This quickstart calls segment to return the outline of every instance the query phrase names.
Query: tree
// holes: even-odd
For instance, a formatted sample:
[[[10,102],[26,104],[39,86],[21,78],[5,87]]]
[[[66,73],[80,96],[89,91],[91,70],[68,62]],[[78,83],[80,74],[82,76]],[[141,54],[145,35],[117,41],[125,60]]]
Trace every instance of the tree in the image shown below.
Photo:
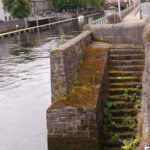
[[[53,5],[56,9],[60,11],[65,10],[75,9],[78,8],[78,0],[52,0]]]
[[[104,3],[104,0],[79,0],[79,6],[82,7],[87,7],[85,8],[90,7],[94,7],[92,8],[98,7]]]
[[[31,5],[31,0],[2,0],[4,8],[5,11],[9,12],[12,16],[12,17],[17,18],[24,18],[28,16],[30,14],[32,6]]]
[[[57,10],[62,11],[63,9],[66,10],[73,9],[77,9],[79,7],[86,7],[84,8],[93,7],[98,7],[103,4],[104,0],[52,0],[53,5]]]

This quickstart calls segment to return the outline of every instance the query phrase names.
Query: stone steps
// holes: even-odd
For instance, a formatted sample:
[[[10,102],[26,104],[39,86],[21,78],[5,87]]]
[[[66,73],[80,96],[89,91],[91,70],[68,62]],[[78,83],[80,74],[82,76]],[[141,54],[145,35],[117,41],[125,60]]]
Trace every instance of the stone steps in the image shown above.
[[[125,54],[143,54],[144,56],[144,50],[142,49],[126,49],[122,48],[124,49],[110,49],[109,53],[110,55],[113,54],[120,54],[118,55]]]
[[[133,108],[134,104],[134,103],[126,101],[121,101],[120,100],[112,102],[114,103],[114,106],[111,107],[115,109],[122,108],[126,108],[124,109]]]
[[[112,89],[119,88],[137,88],[137,87],[141,88],[141,83],[139,82],[123,82],[117,83],[119,82],[115,83],[110,83],[110,88],[114,88]]]
[[[131,99],[135,96],[133,95],[140,96],[141,94],[140,90],[141,88],[141,79],[142,73],[144,69],[145,60],[144,50],[142,49],[138,49],[122,48],[119,48],[115,49],[110,49],[109,55],[108,68],[108,75],[109,75],[108,79],[109,83],[108,94],[108,98],[107,102],[108,104],[104,107],[108,107],[107,110],[111,115],[111,123],[109,117],[108,122],[106,118],[105,117],[104,128],[105,129],[109,128],[111,135],[108,136],[105,132],[104,135],[103,150],[120,150],[122,145],[123,145],[123,140],[126,140],[132,138],[136,134],[135,131],[137,124],[137,111],[135,107],[135,102]],[[130,120],[134,122],[135,128],[131,128],[131,126],[127,124],[125,124],[126,120]],[[118,137],[119,141],[115,141]]]
[[[133,82],[140,82],[141,80],[141,78],[140,77],[130,76],[125,76],[123,77],[109,77],[109,82],[112,83],[123,83],[121,82],[125,83],[128,82],[126,83]]]
[[[110,59],[113,60],[136,60],[134,59],[139,60],[144,60],[145,59],[145,55],[144,54],[140,55],[142,54],[134,54],[130,55],[132,54],[128,55],[127,54],[123,55],[118,55],[120,54],[116,55],[118,54],[112,54],[114,55],[110,55]]]
[[[122,108],[118,109],[110,109],[110,111],[113,117],[119,116],[117,117],[126,116],[136,116],[137,112],[135,108],[130,108],[128,109]]]
[[[128,131],[129,133],[129,131],[132,132],[135,130],[128,125],[122,125],[118,123],[117,123],[112,126],[110,124],[109,128],[113,134],[113,132],[119,132],[120,133]]]
[[[144,66],[143,65],[139,65],[127,66],[121,66],[123,65],[117,66],[113,66],[111,65],[109,66],[110,70],[121,71],[143,71],[144,70]]]
[[[111,95],[117,95],[124,94],[125,93],[125,89],[128,90],[128,94],[136,93],[137,91],[137,89],[135,88],[111,88],[108,90],[110,96]]]
[[[109,93],[109,97],[108,97],[110,101],[114,102],[115,101],[123,101],[121,100],[125,101],[129,101],[129,99],[125,98],[124,94],[116,95],[110,95]],[[131,94],[129,94],[129,97],[133,95]]]
[[[122,125],[122,124],[124,120],[124,116],[119,117],[121,116],[114,116],[116,117],[112,117],[112,121],[114,121],[114,122]],[[138,119],[134,116],[130,117],[132,118],[132,120],[136,121]]]
[[[115,147],[106,147],[102,150],[121,150],[121,148]]]
[[[109,62],[112,66],[115,65],[124,65],[128,66],[133,65],[144,65],[145,64],[144,60],[110,60]]]
[[[109,76],[113,77],[117,77],[128,76],[132,76],[141,77],[142,73],[143,72],[135,71],[123,71],[115,70],[111,70],[108,72]]]

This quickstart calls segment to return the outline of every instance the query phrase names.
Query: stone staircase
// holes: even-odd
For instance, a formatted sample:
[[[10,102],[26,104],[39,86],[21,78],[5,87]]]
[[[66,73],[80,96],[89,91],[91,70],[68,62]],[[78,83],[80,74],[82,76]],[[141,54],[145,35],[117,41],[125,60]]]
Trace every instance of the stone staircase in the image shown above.
[[[144,58],[145,60],[144,50],[141,48],[129,48],[125,47],[127,48],[118,48],[110,49],[109,56],[109,87],[108,91],[109,95],[107,102],[105,102],[104,115],[104,122],[103,129],[104,133],[103,142],[103,150],[121,150],[121,146],[123,145],[123,141],[126,140],[133,138],[136,133],[137,125],[138,127],[137,116],[138,113],[135,107],[137,99],[141,96],[141,86],[142,74],[144,67]]]

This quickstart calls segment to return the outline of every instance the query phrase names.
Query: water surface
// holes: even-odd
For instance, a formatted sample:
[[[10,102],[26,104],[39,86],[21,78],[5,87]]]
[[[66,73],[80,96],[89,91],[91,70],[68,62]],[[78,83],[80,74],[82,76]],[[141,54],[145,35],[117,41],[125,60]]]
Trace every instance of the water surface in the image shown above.
[[[62,34],[66,34],[66,39],[70,39],[82,32],[82,25],[77,22],[68,23],[64,25],[60,25],[56,27],[50,28],[48,30],[33,34],[23,34],[20,36],[10,38],[2,39],[0,41],[0,150],[47,150],[47,139],[46,116],[46,110],[51,103],[50,74],[50,66],[49,51],[53,48],[58,46],[60,42],[60,38]],[[93,21],[93,18],[88,19]]]

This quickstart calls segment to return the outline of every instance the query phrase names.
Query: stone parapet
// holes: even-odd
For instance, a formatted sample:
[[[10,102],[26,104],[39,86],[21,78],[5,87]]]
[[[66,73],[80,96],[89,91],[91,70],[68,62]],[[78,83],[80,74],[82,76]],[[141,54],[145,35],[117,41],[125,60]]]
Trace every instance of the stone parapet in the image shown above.
[[[145,44],[145,68],[143,76],[142,87],[143,91],[142,89],[142,146],[149,146],[150,148],[150,108],[149,110],[150,104],[150,67],[149,69],[150,63],[150,24],[149,24],[145,27],[144,32],[144,37],[143,37]]]
[[[92,73],[88,72],[90,74],[91,74],[88,84],[84,83],[79,83],[79,85],[74,85],[74,81],[70,91],[66,97],[71,97],[69,98],[65,100],[64,96],[58,97],[47,110],[47,118],[48,140],[48,144],[50,149],[62,149],[66,150],[67,149],[71,150],[74,149],[81,150],[85,149],[90,150],[94,149],[95,150],[99,150],[102,145],[102,133],[103,113],[104,101],[107,95],[108,77],[107,67],[108,57],[108,46],[102,45],[101,47],[101,43],[94,42],[87,46],[85,53],[83,57],[83,64],[78,68],[81,72],[90,70],[83,69],[82,66],[86,66],[87,69],[90,68],[94,71]],[[83,94],[87,91],[92,92],[90,98]],[[74,105],[78,99],[85,101],[82,103],[80,101],[79,105]],[[72,97],[71,96],[71,92],[76,92],[76,97]],[[55,140],[60,141],[58,148],[56,146]],[[99,69],[93,70],[94,65],[98,66]],[[83,76],[87,79],[87,76],[83,72]],[[89,105],[83,104],[86,103],[90,103]],[[91,75],[95,74],[95,78]],[[60,53],[59,57],[63,55]],[[76,90],[78,88],[81,90]],[[89,61],[89,64],[86,62]],[[89,102],[92,101],[92,104]],[[92,80],[91,76],[93,77]],[[64,147],[67,146],[67,148]],[[58,51],[61,52],[63,51]]]
[[[120,44],[134,44],[143,45],[143,32],[145,25],[145,20],[143,19],[144,20],[139,20],[135,22],[122,22],[117,24],[113,24],[97,25],[89,25],[85,27],[85,30],[89,30],[93,32],[93,39],[97,41],[102,41],[109,42],[115,44],[115,43]]]
[[[74,77],[78,67],[81,59],[84,53],[86,47],[92,40],[92,34],[90,31],[86,31],[84,32],[75,38],[57,48],[57,49],[52,50],[50,54],[51,60],[51,76],[52,94],[53,98],[62,94],[67,93],[71,85],[73,78]]]

